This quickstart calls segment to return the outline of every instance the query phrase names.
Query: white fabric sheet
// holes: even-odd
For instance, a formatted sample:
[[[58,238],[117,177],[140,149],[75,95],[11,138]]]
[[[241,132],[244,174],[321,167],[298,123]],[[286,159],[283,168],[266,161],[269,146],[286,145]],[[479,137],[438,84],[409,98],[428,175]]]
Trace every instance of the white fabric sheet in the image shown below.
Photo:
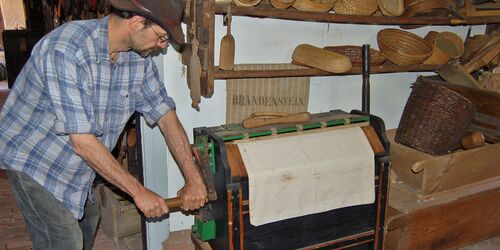
[[[248,174],[249,182],[249,198],[250,220],[251,224],[256,226],[290,218],[327,211],[333,209],[356,205],[373,203],[375,198],[374,183],[374,154],[362,130],[358,126],[344,129],[331,130],[325,129],[325,132],[303,133],[293,136],[278,137],[254,141],[244,141],[237,143],[239,149]]]

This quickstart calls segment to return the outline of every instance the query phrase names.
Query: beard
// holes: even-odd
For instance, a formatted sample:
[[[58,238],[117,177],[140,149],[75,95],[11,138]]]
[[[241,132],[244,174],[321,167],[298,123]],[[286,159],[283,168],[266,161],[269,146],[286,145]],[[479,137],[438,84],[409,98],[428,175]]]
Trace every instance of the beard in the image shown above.
[[[151,53],[156,49],[149,49],[145,50],[133,50],[142,57],[145,58],[151,55]]]
[[[138,48],[138,46],[132,41],[130,41],[130,45],[129,46],[131,49],[133,51],[142,57],[145,58],[151,55],[153,52],[161,50],[161,48],[156,46],[149,48]]]

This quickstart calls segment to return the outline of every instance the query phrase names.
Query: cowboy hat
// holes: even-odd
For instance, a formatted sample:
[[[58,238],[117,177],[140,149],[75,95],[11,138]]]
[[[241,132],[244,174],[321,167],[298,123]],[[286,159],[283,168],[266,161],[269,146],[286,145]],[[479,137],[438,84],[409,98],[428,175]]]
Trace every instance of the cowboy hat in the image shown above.
[[[115,8],[119,10],[134,13],[143,17],[155,23],[165,30],[169,34],[174,45],[182,46],[185,43],[184,34],[180,25],[181,24],[184,7],[183,0],[110,0],[110,4]]]

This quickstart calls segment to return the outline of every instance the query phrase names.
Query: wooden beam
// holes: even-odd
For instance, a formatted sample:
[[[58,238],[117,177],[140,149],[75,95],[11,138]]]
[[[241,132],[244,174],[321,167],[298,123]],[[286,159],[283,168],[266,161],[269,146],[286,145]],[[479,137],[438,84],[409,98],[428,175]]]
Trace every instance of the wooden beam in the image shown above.
[[[500,23],[500,16],[486,16],[464,17],[462,20],[454,17],[398,17],[376,16],[344,15],[334,14],[330,13],[302,11],[291,9],[284,10],[275,8],[255,7],[241,7],[231,6],[231,12],[233,16],[245,16],[280,19],[337,23],[365,24],[380,25],[405,25],[409,24],[432,25],[464,25],[477,24]],[[214,10],[216,14],[226,14],[227,10],[226,6],[215,6]]]
[[[286,70],[236,70],[228,71],[220,70],[217,66],[211,71],[214,79],[229,79],[252,78],[263,78],[286,77],[294,77],[317,76],[330,76],[353,75],[362,74],[362,67],[353,67],[350,71],[343,73],[333,73],[314,68],[310,68]],[[370,66],[370,74],[405,72],[416,72],[435,71],[440,65],[383,65],[379,66]]]

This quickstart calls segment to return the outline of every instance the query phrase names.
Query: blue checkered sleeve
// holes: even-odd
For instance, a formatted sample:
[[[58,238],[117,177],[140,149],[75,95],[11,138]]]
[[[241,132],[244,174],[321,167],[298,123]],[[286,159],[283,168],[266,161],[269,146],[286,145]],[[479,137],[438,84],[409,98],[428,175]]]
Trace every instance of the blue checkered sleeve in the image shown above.
[[[142,113],[146,121],[150,125],[155,125],[160,118],[169,111],[175,109],[175,103],[173,99],[167,93],[165,88],[163,84],[159,79],[159,75],[155,64],[150,59],[146,65],[146,70],[144,71],[148,74],[144,78],[140,93],[141,97],[140,100],[136,106],[137,111]]]
[[[43,57],[45,75],[44,84],[49,93],[56,118],[55,125],[55,130],[57,134],[62,135],[77,133],[90,133],[98,136],[102,135],[102,129],[95,121],[92,100],[92,89],[87,78],[88,74],[84,72],[85,68],[78,64],[79,61],[74,51],[78,51],[69,45],[64,47],[64,51],[57,49],[50,49],[45,57]]]

